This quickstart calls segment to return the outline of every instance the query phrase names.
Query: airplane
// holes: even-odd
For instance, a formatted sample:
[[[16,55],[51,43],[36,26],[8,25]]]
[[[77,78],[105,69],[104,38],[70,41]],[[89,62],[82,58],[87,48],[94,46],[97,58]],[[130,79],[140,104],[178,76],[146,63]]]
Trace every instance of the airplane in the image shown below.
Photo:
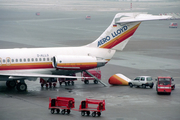
[[[75,76],[70,76],[71,73],[76,73],[89,70],[88,69],[98,68],[103,66],[109,62],[117,50],[123,50],[126,45],[139,26],[143,21],[160,20],[165,20],[173,17],[169,15],[155,15],[144,13],[117,13],[109,26],[95,41],[86,45],[77,47],[60,47],[38,48],[24,48],[4,49],[0,49],[0,81],[6,81],[7,87],[12,88],[16,87],[18,91],[27,91],[27,86],[24,80],[37,80],[37,78],[42,78],[46,80],[50,78],[82,78]]]

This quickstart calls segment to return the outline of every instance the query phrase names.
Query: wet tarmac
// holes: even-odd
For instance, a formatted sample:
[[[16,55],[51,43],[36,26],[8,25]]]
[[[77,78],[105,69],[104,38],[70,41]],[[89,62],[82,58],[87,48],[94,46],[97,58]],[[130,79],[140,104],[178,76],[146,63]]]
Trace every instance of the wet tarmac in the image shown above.
[[[142,23],[123,51],[118,51],[110,62],[106,66],[101,68],[102,74],[102,81],[106,83],[108,86],[107,88],[100,84],[95,85],[92,81],[89,85],[85,85],[81,80],[76,81],[74,86],[66,86],[57,84],[57,88],[41,88],[39,81],[26,81],[28,88],[27,92],[19,92],[15,89],[10,89],[6,88],[6,83],[2,81],[0,83],[0,120],[30,120],[34,119],[39,120],[59,119],[78,120],[90,119],[113,120],[179,120],[180,118],[180,62],[180,26],[176,29],[169,28],[169,23],[174,21],[154,21],[152,22],[146,22]],[[59,1],[42,1],[41,0],[28,2],[12,1],[11,2],[1,1],[0,14],[0,48],[38,47],[77,46],[88,44],[94,40],[106,29],[117,12],[129,12],[129,3],[125,2],[103,2],[98,1],[96,3],[89,1],[77,2],[69,0],[65,2]],[[70,115],[51,114],[49,109],[48,111],[49,97],[54,98],[58,96],[67,97],[71,97],[75,98],[75,108],[78,109],[81,101],[87,98],[98,99],[104,99],[106,102],[106,111],[103,111],[101,117],[82,117],[80,112],[72,111]],[[142,75],[148,75],[153,77],[154,80],[157,76],[172,76],[175,80],[176,88],[173,90],[171,95],[156,95],[155,85],[153,89],[131,88],[127,86],[112,86],[108,84],[108,78],[117,73],[121,73],[132,79],[137,76]],[[179,6],[180,2],[139,2],[140,3],[135,2],[133,11],[140,11],[155,14],[170,12],[180,13]],[[91,20],[85,20],[85,15],[91,15]],[[40,16],[36,16],[35,12],[40,12]],[[175,21],[179,24],[180,24],[180,21]],[[120,4],[121,9],[117,6]],[[97,5],[102,2],[103,4]]]

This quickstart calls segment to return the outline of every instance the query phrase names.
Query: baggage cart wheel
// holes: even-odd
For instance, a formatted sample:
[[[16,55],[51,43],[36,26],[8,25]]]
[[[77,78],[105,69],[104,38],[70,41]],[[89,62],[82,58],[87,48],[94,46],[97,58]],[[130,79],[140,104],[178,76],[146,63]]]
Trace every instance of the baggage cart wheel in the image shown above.
[[[96,80],[94,80],[94,84],[98,84],[98,81]]]
[[[89,84],[89,80],[85,80],[84,82],[85,84]]]
[[[97,114],[99,118],[101,116],[101,112],[99,112]]]
[[[56,87],[56,83],[53,83],[53,87],[55,88]]]
[[[51,109],[51,114],[54,114],[54,109]]]
[[[85,116],[85,111],[81,111],[81,115],[84,116]]]
[[[65,86],[69,85],[67,84],[69,83],[65,82]]]
[[[44,84],[41,84],[42,89],[44,86]]]
[[[49,85],[50,89],[52,87],[52,83],[50,81]]]
[[[90,115],[90,111],[88,111],[86,113],[88,117]]]
[[[61,113],[62,114],[64,115],[65,114],[65,110],[62,110]]]
[[[74,85],[74,81],[71,81],[72,87]]]
[[[96,112],[93,112],[92,115],[94,118],[96,116]]]
[[[67,85],[70,85],[70,81],[66,82],[69,84]]]
[[[71,111],[69,110],[67,110],[67,114],[70,114]]]
[[[59,114],[60,113],[60,109],[56,109],[56,112]]]
[[[59,82],[59,83],[61,87],[62,82]]]

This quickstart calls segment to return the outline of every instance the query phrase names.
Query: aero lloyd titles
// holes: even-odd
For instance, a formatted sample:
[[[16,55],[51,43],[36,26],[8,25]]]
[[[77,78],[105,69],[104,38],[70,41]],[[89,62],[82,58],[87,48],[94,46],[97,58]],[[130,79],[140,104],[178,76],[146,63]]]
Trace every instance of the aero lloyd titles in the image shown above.
[[[123,28],[116,29],[118,30],[112,33],[111,32],[111,36],[107,36],[104,38],[98,41],[98,47],[102,45],[112,39],[111,38],[111,37],[114,38],[122,33],[128,29],[128,27],[126,26],[121,27]]]

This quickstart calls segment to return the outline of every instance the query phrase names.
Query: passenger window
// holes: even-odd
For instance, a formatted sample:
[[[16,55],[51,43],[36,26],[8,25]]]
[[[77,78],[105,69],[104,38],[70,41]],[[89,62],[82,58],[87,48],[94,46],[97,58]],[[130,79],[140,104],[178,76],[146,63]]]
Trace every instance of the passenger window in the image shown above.
[[[43,58],[43,61],[45,61],[45,58]]]
[[[40,61],[43,59],[39,58],[39,62]]]
[[[16,59],[16,62],[18,62],[18,59]]]
[[[34,59],[34,58],[32,58],[31,60],[33,63]]]
[[[24,57],[24,62],[26,62],[26,59]]]
[[[51,61],[53,61],[53,58],[51,58]]]
[[[20,59],[20,62],[22,62],[22,59]]]
[[[37,57],[35,60],[38,61]]]
[[[3,59],[3,63],[5,63],[5,59]]]
[[[14,59],[12,59],[12,62],[14,62]]]
[[[49,61],[49,58],[47,58],[47,61]]]
[[[145,81],[145,78],[143,77],[142,76],[141,81]]]
[[[30,62],[30,58],[28,58],[28,62]]]
[[[8,60],[7,58],[7,62],[10,62],[9,58]]]

